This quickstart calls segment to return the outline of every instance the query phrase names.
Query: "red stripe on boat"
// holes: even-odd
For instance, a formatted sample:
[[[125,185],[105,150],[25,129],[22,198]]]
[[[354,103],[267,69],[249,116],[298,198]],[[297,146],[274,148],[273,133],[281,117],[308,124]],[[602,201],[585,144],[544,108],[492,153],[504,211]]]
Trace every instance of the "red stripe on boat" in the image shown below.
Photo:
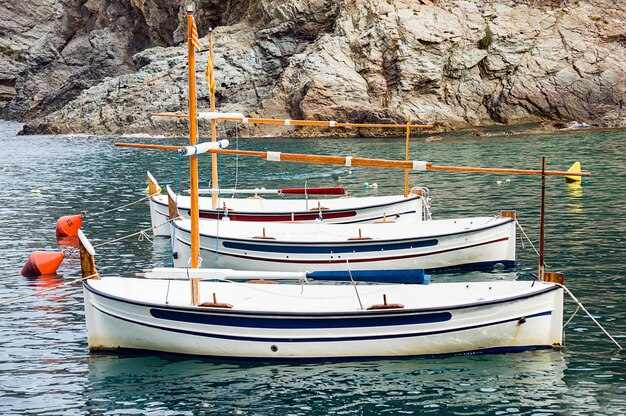
[[[320,187],[318,188],[286,188],[279,190],[279,193],[286,194],[297,194],[320,195],[345,195],[345,188],[341,187]]]
[[[228,216],[231,220],[236,221],[265,222],[270,222],[281,221],[285,222],[292,221],[292,214],[268,214],[260,215],[252,214],[248,215],[242,214],[237,214],[229,211]],[[329,219],[353,217],[357,215],[357,211],[342,211],[344,212],[330,213],[322,212],[322,219]],[[294,213],[293,220],[296,221],[312,221],[318,218],[320,212],[314,211],[310,213],[302,214]],[[212,212],[200,212],[199,214],[200,218],[216,219],[224,217],[224,212],[220,212],[219,214]]]

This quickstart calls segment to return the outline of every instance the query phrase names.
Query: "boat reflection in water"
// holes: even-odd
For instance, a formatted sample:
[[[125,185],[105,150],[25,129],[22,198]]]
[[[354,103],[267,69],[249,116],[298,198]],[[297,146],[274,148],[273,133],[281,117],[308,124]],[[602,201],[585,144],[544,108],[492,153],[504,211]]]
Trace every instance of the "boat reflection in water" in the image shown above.
[[[127,356],[92,354],[89,358],[88,384],[84,389],[86,411],[103,412],[120,407],[119,401],[124,400],[126,411],[145,412],[167,409],[173,412],[202,412],[221,414],[300,414],[315,411],[325,414],[340,412],[363,414],[376,414],[383,410],[392,414],[412,408],[418,413],[430,410],[499,411],[524,414],[537,409],[563,409],[562,394],[570,388],[563,381],[568,362],[562,353],[527,352],[519,354],[447,357],[435,360],[422,358],[401,360],[352,361],[280,364],[263,362],[220,362],[163,355],[141,356]]]

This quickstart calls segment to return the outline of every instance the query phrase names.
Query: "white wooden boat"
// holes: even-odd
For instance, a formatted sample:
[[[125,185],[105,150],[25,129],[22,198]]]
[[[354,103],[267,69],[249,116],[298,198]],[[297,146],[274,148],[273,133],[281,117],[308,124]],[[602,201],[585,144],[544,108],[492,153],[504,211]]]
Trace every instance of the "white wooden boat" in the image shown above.
[[[533,349],[558,348],[562,342],[563,288],[557,284],[534,281],[505,281],[461,283],[435,283],[428,285],[350,284],[264,284],[201,280],[198,287],[199,301],[193,305],[188,279],[180,280],[180,275],[194,277],[197,269],[171,269],[172,280],[166,278],[167,270],[160,269],[158,279],[134,278],[109,276],[85,280],[83,287],[89,349],[94,350],[144,350],[225,358],[294,359],[361,358],[477,353],[512,352]],[[81,252],[83,256],[83,276],[95,275],[92,247],[81,232]],[[217,271],[214,279],[224,278],[224,272]],[[201,279],[212,279],[211,274],[203,273]]]
[[[329,223],[358,223],[379,221],[386,217],[392,218],[402,216],[403,220],[418,221],[430,219],[430,209],[428,189],[420,187],[412,189],[408,195],[327,198],[311,193],[304,198],[294,199],[281,198],[273,199],[260,197],[262,190],[249,190],[254,196],[249,198],[220,196],[214,210],[212,197],[198,197],[200,219],[219,219],[226,217],[232,221],[261,222],[289,221],[308,222],[323,221]],[[150,214],[154,235],[169,237],[171,230],[168,222],[170,218],[168,200],[172,199],[176,201],[180,215],[186,218],[190,218],[191,200],[190,196],[176,194],[171,193],[155,193],[150,196]],[[160,189],[156,180],[148,171],[149,189]],[[229,190],[222,190],[222,195],[227,194]]]
[[[514,219],[493,216],[417,222],[383,222],[368,224],[355,224],[245,223],[221,220],[201,221],[199,242],[202,267],[230,268],[244,270],[292,271],[387,270],[425,269],[429,270],[470,269],[489,269],[498,263],[508,268],[515,265],[516,225]],[[191,236],[191,224],[189,220],[174,220],[172,234],[175,267],[187,267],[190,258]]]

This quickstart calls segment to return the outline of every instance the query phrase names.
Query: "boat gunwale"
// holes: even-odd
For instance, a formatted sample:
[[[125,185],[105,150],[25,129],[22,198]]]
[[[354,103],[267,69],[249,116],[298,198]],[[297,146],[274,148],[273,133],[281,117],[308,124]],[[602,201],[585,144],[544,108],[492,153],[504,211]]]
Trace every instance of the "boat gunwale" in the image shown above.
[[[366,318],[370,316],[393,315],[405,315],[455,310],[493,305],[535,297],[554,290],[563,289],[557,284],[551,284],[546,287],[519,295],[510,296],[503,298],[472,302],[472,303],[450,305],[445,307],[439,306],[424,308],[369,310],[362,310],[339,312],[308,312],[249,311],[237,309],[204,309],[200,307],[186,306],[175,306],[136,300],[130,300],[117,295],[109,294],[95,288],[87,280],[83,282],[83,287],[90,292],[108,299],[138,306],[197,313],[205,315],[238,316],[244,316],[249,317],[254,315],[262,317],[266,316],[278,318],[282,316],[291,318],[312,319],[319,317],[334,317],[338,318],[349,317]],[[168,281],[166,278],[159,281]]]
[[[381,203],[374,205],[360,205],[360,206],[323,210],[322,213],[333,212],[338,212],[339,213],[357,210],[373,209],[388,206],[390,207],[396,205],[416,200],[422,197],[418,195],[409,195],[405,198],[402,194],[397,196],[404,199],[401,200],[393,201],[389,203]],[[257,211],[242,211],[229,208],[225,210],[222,208],[212,209],[214,208],[201,208],[199,212],[214,212],[218,213],[228,211],[232,211],[240,215],[257,215],[261,214],[265,215],[280,214],[280,215],[291,214],[299,215],[310,214],[316,211],[316,207],[314,207],[309,210],[297,211],[270,211],[257,213]],[[169,204],[161,202],[156,199],[159,195],[151,195],[150,200],[162,207],[167,207]],[[341,198],[312,198],[308,201],[327,201]],[[265,201],[270,201],[274,200],[281,201],[280,199],[265,199]],[[188,210],[191,208],[183,207],[178,208],[182,210]],[[394,195],[389,195],[387,196],[380,196],[380,198],[396,196]],[[363,198],[376,198],[376,196],[369,196]],[[291,199],[294,201],[300,201],[297,199]],[[230,199],[238,199],[236,198],[227,198]],[[411,213],[417,212],[416,210]],[[191,197],[183,196],[187,198]]]
[[[490,218],[494,220],[503,220],[498,223],[481,225],[477,228],[442,234],[416,237],[409,237],[394,239],[393,238],[379,239],[373,238],[369,240],[349,240],[336,242],[326,241],[319,242],[307,241],[287,241],[278,239],[276,240],[261,240],[263,239],[254,240],[255,244],[271,246],[278,245],[284,246],[287,245],[297,245],[318,246],[322,245],[332,247],[345,247],[347,243],[360,246],[395,242],[396,243],[406,243],[428,239],[437,239],[451,236],[462,235],[484,231],[494,228],[504,226],[516,220],[512,218],[494,216],[492,217],[478,217],[481,218]],[[226,240],[230,241],[245,242],[252,242],[253,238],[246,238],[225,236],[220,234],[216,235],[211,235],[204,233],[200,230],[200,237],[205,237],[214,239],[217,238],[222,241]],[[188,234],[190,231],[181,227],[175,223],[178,221],[172,221],[171,223],[175,230],[182,230]],[[176,234],[176,239],[182,243],[189,245],[187,242],[181,240],[179,234]],[[339,226],[348,224],[328,224],[331,226]],[[302,224],[301,225],[306,226],[309,224]],[[214,221],[222,221],[220,220],[211,220]],[[397,223],[402,224],[406,225],[406,223]],[[182,219],[184,221],[189,219]]]

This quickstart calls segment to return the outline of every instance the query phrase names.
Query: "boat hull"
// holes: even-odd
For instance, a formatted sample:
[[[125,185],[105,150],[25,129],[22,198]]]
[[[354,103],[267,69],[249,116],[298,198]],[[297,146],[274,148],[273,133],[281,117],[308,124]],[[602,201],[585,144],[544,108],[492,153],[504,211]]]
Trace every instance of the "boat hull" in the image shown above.
[[[424,269],[428,271],[470,269],[488,269],[498,264],[507,267],[515,266],[515,222],[511,219],[478,217],[461,220],[436,220],[412,224],[375,224],[359,226],[333,225],[322,228],[302,224],[289,227],[258,224],[257,231],[243,232],[243,226],[222,222],[202,227],[200,235],[201,267],[228,268],[243,270],[296,271],[377,270],[393,270]],[[174,267],[186,267],[189,261],[191,232],[189,224],[176,222],[173,233],[174,245]]]
[[[260,199],[220,198],[219,202],[220,210],[212,209],[211,198],[199,198],[199,218],[204,219],[222,219],[226,213],[230,220],[235,221],[258,222],[283,222],[287,221],[310,222],[319,221],[320,216],[326,223],[352,223],[371,222],[381,220],[385,217],[390,218],[396,218],[401,216],[403,220],[420,221],[425,218],[423,197],[415,195],[405,197],[401,195],[394,196],[316,199]],[[166,195],[152,195],[150,199],[150,213],[154,236],[160,236],[169,237],[171,233],[169,222],[168,200]],[[178,196],[177,201],[179,212],[184,218],[190,218],[190,204],[189,197],[183,196]],[[227,210],[222,209],[226,206]]]
[[[428,286],[378,285],[360,289],[364,305],[382,300],[383,292],[390,299],[406,302],[406,309],[374,310],[359,310],[352,286],[332,286],[327,290],[311,291],[310,285],[272,285],[271,289],[264,285],[262,292],[274,306],[274,310],[258,305],[259,310],[246,310],[250,303],[249,292],[262,293],[250,285],[201,282],[201,294],[217,293],[220,300],[234,304],[232,309],[206,308],[143,301],[127,297],[134,290],[126,288],[124,297],[112,293],[104,282],[85,282],[84,289],[89,345],[92,350],[146,350],[214,357],[280,359],[394,357],[407,356],[501,352],[558,347],[562,344],[562,319],[563,289],[555,285],[537,282],[534,288],[531,282],[492,282],[432,284]],[[174,281],[168,283],[170,293],[188,293],[188,282]],[[489,293],[499,291],[498,285],[526,286],[507,295]],[[152,281],[160,292],[165,293],[167,281]],[[275,300],[289,297],[290,302],[281,313],[281,304]],[[319,311],[304,310],[319,302]],[[431,299],[438,299],[444,305],[434,305]],[[423,303],[423,308],[412,307],[417,303]],[[345,308],[346,298],[351,305]]]

